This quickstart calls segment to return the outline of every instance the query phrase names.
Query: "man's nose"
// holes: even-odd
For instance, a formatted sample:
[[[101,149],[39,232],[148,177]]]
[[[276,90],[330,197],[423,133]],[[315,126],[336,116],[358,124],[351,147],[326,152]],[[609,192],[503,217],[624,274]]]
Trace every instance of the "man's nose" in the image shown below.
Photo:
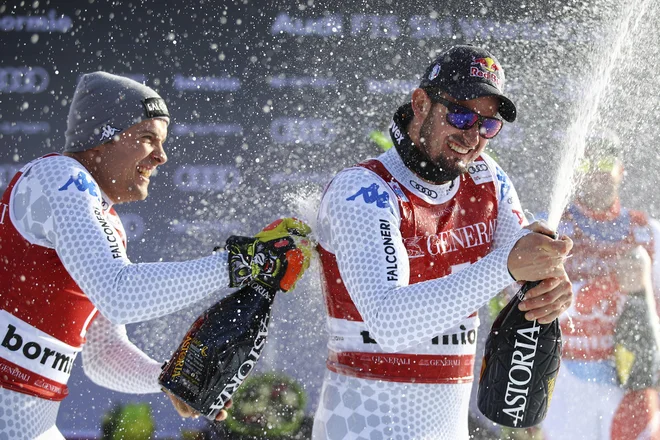
[[[463,131],[463,139],[467,146],[474,147],[478,145],[480,137],[479,134],[479,123],[477,123],[469,129]]]
[[[154,150],[152,153],[152,156],[159,166],[167,162],[168,158],[166,153],[162,144],[159,144]]]

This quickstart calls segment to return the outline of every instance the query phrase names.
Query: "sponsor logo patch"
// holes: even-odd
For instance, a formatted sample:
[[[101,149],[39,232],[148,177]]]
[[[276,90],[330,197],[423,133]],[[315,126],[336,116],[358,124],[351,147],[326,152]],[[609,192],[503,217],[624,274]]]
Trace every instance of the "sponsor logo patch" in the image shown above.
[[[493,180],[493,177],[486,163],[481,161],[471,163],[468,167],[468,172],[475,184],[482,184],[494,181]]]
[[[438,193],[432,189],[428,188],[421,184],[411,179],[409,183],[410,183],[413,188],[425,195],[434,199],[438,197]]]
[[[75,359],[80,349],[66,344],[40,331],[5,311],[0,311],[0,319],[3,323],[0,336],[0,358],[12,364],[4,364],[5,369],[11,368],[16,374],[11,375],[22,382],[31,383],[40,378],[54,381],[59,385],[65,385],[68,379]]]
[[[164,100],[160,98],[154,98],[147,98],[143,101],[143,105],[145,109],[145,113],[147,118],[161,117],[170,117],[169,112]]]
[[[440,64],[436,64],[433,68],[428,77],[428,79],[432,81],[433,80],[438,76],[441,70],[441,68]]]
[[[387,281],[398,281],[398,268],[396,250],[391,234],[391,226],[388,220],[383,219],[379,219],[380,225],[380,232],[385,256],[384,257],[386,263],[385,268],[387,272]]]
[[[500,200],[503,200],[509,192],[511,185],[506,175],[502,169],[498,167],[497,166],[496,172],[498,181],[500,182]]]
[[[79,172],[77,177],[71,176],[67,182],[63,186],[59,188],[59,191],[66,191],[72,183],[77,189],[82,192],[88,191],[92,196],[99,197],[99,193],[97,191],[97,186],[95,182],[88,180],[88,175],[81,171]]]
[[[121,132],[121,130],[108,124],[102,127],[101,137],[100,140],[101,142],[111,140],[114,136],[116,134],[120,132]]]
[[[492,83],[497,89],[501,91],[503,81],[500,77],[502,70],[500,66],[490,57],[486,57],[484,58],[476,58],[472,61],[472,65],[470,68],[470,76],[482,78]]]
[[[377,207],[382,208],[387,208],[389,205],[389,195],[385,190],[381,193],[378,192],[379,188],[378,184],[374,183],[368,187],[361,188],[358,192],[351,196],[346,199],[348,201],[352,201],[356,200],[361,195],[365,203],[370,204],[375,203]]]
[[[404,202],[409,202],[409,200],[397,182],[390,182],[390,186],[397,197],[398,197]]]
[[[229,400],[241,384],[247,377],[254,367],[262,352],[268,335],[268,328],[269,314],[262,319],[257,336],[254,341],[253,346],[247,358],[240,366],[237,371],[231,379],[218,395],[205,415],[209,416],[213,415],[218,410],[224,408],[225,403]]]
[[[478,246],[489,246],[493,239],[494,232],[496,229],[496,220],[494,219],[487,222],[480,222],[458,228],[452,229],[429,235],[426,239],[426,249],[429,255],[436,255],[449,253]]]
[[[404,135],[403,134],[397,125],[395,121],[392,121],[389,127],[390,132],[393,136],[393,137],[396,142],[399,146],[404,139]]]
[[[509,368],[506,392],[504,397],[505,405],[503,412],[512,418],[512,423],[514,427],[523,421],[525,416],[525,412],[528,408],[527,404],[530,384],[533,378],[533,371],[540,327],[535,320],[530,327],[518,329],[514,345],[515,350],[512,355],[511,367]]]

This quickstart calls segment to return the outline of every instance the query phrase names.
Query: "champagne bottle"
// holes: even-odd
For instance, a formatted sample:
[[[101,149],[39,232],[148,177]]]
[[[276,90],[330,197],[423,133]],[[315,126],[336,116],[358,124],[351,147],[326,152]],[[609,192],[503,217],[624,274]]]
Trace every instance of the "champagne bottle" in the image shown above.
[[[244,287],[221,300],[201,314],[190,328],[178,348],[164,367],[159,377],[159,382],[161,386],[209,419],[214,420],[216,416],[253,369],[263,350],[268,334],[268,325],[276,290],[268,288],[256,281],[251,281]]]
[[[560,364],[562,340],[560,326],[558,320],[545,324],[527,320],[517,306],[524,298],[527,291],[540,283],[536,281],[525,283],[517,293],[500,312],[493,324],[486,342],[478,390],[478,408],[487,418],[496,423],[513,428],[525,428],[539,424],[546,416]]]
[[[654,297],[651,289],[643,289],[636,292],[629,293],[626,298],[623,310],[616,323],[614,339],[615,353],[615,362],[620,385],[625,389],[631,391],[637,391],[657,385],[660,368],[660,349],[659,332],[660,326]]]

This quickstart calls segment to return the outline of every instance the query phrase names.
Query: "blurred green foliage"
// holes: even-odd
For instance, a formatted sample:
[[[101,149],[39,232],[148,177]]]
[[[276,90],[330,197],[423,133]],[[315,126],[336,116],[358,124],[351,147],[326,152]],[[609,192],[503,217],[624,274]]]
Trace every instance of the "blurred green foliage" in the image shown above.
[[[151,412],[150,406],[144,402],[140,404],[116,404],[104,417],[102,423],[102,440],[147,440],[152,438],[155,428],[155,424]]]

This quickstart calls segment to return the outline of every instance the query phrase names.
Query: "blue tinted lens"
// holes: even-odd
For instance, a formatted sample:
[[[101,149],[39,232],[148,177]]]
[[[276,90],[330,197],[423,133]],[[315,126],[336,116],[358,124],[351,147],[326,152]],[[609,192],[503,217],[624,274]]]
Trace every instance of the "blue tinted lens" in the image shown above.
[[[446,113],[446,118],[449,123],[456,128],[461,129],[468,129],[472,127],[478,120],[478,114],[471,112],[467,113],[459,112],[461,113],[451,112]]]
[[[492,138],[498,134],[501,129],[503,125],[503,121],[493,118],[483,118],[479,130],[480,135],[484,138],[488,139]]]
[[[496,136],[503,126],[503,122],[497,118],[487,117],[482,117],[475,112],[469,109],[441,98],[436,97],[436,101],[442,103],[448,110],[446,117],[447,122],[454,127],[463,130],[467,130],[471,128],[479,121],[479,135],[486,139],[490,139]]]

